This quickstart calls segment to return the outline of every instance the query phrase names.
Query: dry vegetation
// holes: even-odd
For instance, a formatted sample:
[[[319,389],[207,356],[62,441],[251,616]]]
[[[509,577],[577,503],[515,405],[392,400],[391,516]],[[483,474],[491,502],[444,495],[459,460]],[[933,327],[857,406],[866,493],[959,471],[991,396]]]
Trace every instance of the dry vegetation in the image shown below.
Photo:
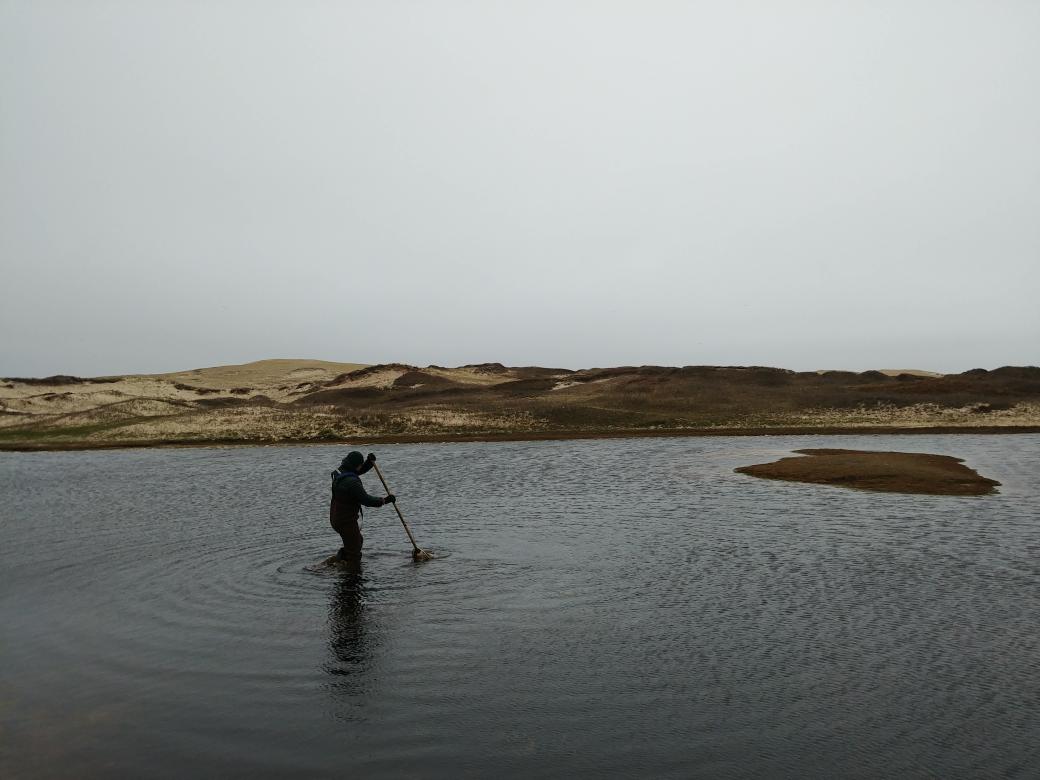
[[[27,449],[176,443],[553,437],[557,436],[811,431],[952,429],[1040,430],[1040,367],[1009,367],[943,376],[917,371],[801,372],[759,367],[630,367],[577,370],[483,364],[453,368],[391,364],[368,366],[320,361],[274,360],[167,374],[93,378],[0,379],[0,449]]]

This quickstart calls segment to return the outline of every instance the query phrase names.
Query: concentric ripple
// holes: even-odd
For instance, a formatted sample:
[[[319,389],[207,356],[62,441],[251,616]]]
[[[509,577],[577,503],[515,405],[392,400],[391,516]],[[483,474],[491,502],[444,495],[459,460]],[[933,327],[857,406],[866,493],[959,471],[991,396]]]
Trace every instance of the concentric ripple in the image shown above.
[[[440,556],[417,564],[396,515],[376,508],[365,515],[366,553],[358,567],[324,565],[340,544],[327,521],[327,475],[343,448],[230,448],[0,455],[0,626],[0,775],[122,777],[357,775],[367,777],[552,777],[569,774],[628,777],[1027,776],[1040,762],[1040,639],[1040,525],[1033,505],[1040,486],[1040,437],[1036,436],[828,437],[827,446],[949,453],[1003,483],[997,496],[971,498],[883,495],[756,480],[731,470],[820,443],[810,437],[553,442],[380,447],[379,454],[418,542]]]

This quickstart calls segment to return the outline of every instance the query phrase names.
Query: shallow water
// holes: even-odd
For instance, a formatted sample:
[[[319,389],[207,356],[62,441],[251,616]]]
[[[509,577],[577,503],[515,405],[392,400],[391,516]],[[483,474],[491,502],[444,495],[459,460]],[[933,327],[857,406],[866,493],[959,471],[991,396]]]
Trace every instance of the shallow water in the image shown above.
[[[350,771],[361,777],[634,777],[1036,776],[1040,768],[1040,518],[1040,436],[775,437],[379,446],[380,462],[421,545],[451,556],[419,565],[391,508],[369,510],[364,525],[366,553],[359,573],[308,570],[339,547],[327,521],[327,477],[346,447],[224,448],[0,455],[0,773],[5,777],[325,776]],[[882,494],[760,480],[731,472],[811,445],[953,454],[1004,484],[999,495],[967,498]]]

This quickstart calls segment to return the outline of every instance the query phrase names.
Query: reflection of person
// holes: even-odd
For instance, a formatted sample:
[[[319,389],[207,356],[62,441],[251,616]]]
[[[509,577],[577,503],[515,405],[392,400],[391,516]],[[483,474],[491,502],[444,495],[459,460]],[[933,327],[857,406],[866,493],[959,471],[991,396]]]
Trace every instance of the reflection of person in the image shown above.
[[[363,613],[365,597],[360,559],[346,561],[343,567],[343,572],[331,594],[329,609],[329,648],[333,657],[325,670],[332,675],[350,675],[360,670],[365,660]]]
[[[358,522],[359,516],[363,516],[362,506],[379,507],[397,500],[392,493],[383,498],[372,496],[366,492],[359,476],[371,469],[376,459],[374,454],[370,453],[366,459],[361,452],[352,451],[342,461],[339,469],[332,473],[332,494],[330,508],[330,521],[332,526],[341,536],[343,545],[336,556],[341,559],[360,557],[363,544],[363,539]]]

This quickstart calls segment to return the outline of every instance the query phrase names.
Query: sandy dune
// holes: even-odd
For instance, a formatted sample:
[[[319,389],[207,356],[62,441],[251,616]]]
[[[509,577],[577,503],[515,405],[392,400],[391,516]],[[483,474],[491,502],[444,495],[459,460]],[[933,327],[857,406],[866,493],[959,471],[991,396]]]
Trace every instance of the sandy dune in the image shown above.
[[[92,378],[0,379],[0,449],[219,441],[332,441],[380,438],[546,437],[576,435],[671,435],[695,432],[768,431],[918,430],[938,427],[954,430],[1040,430],[1040,367],[1008,367],[943,376],[921,371],[799,372],[767,367],[647,366],[579,370],[536,367],[508,367],[495,363],[455,367],[390,364],[370,365],[312,360],[267,360],[160,374]]]
[[[313,360],[265,360],[251,363],[160,374],[89,378],[63,377],[27,382],[9,379],[0,381],[0,428],[29,422],[61,421],[67,424],[84,425],[118,417],[136,416],[147,417],[174,414],[194,406],[200,399],[264,397],[276,401],[286,400],[305,392],[310,383],[328,381],[342,374],[364,368],[363,364],[341,363]]]
[[[944,376],[940,373],[918,369],[877,369],[878,372],[890,377],[896,377],[900,375],[904,375],[921,377],[936,378]],[[832,370],[817,370],[816,373],[821,374],[832,373]]]
[[[268,394],[291,394],[301,383],[325,382],[343,374],[366,368],[366,364],[333,362],[318,360],[269,359],[244,364],[212,367],[155,375],[154,377],[194,386],[224,390],[243,387]]]
[[[943,374],[917,369],[879,369],[880,372],[888,376],[898,376],[902,374],[913,376],[935,378],[943,376]]]

